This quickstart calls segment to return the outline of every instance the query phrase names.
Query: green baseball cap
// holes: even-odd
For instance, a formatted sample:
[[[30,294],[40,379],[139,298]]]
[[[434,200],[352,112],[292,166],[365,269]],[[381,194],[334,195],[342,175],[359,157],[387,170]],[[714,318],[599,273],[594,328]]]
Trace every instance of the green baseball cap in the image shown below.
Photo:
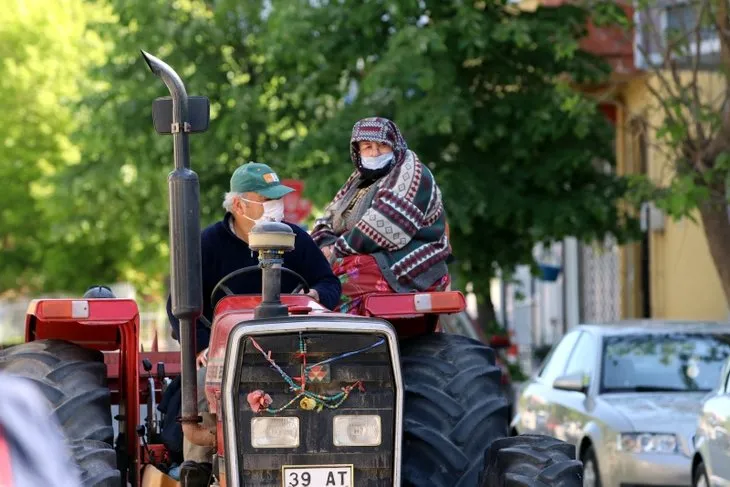
[[[277,175],[268,165],[260,163],[250,162],[238,167],[234,172],[230,181],[230,191],[239,193],[254,192],[264,197],[271,199],[278,199],[295,190],[281,184]]]

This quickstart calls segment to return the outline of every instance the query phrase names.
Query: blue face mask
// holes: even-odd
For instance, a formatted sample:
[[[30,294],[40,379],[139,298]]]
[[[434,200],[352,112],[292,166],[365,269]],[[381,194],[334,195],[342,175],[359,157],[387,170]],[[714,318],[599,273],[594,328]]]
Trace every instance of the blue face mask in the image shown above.
[[[363,168],[370,170],[377,170],[385,167],[392,161],[394,157],[394,152],[384,154],[374,157],[369,157],[361,156],[361,161]]]

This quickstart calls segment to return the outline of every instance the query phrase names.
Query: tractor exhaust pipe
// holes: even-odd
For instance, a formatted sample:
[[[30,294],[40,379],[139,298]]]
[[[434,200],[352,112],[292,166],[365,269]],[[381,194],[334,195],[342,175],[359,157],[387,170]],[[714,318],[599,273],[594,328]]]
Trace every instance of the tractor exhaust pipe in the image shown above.
[[[181,78],[167,63],[142,50],[142,55],[151,71],[166,84],[172,99],[172,125],[170,129],[173,139],[175,169],[169,175],[169,225],[171,272],[171,301],[172,313],[180,322],[181,370],[182,382],[181,421],[185,437],[194,443],[205,440],[205,444],[211,444],[215,436],[196,431],[202,429],[197,405],[196,334],[195,326],[202,311],[202,283],[199,208],[199,183],[197,174],[190,169],[189,135],[191,131],[188,109],[188,96]]]
[[[259,266],[262,271],[262,302],[254,311],[254,317],[258,319],[288,316],[288,308],[282,304],[280,299],[281,287],[281,269],[284,253],[294,249],[295,235],[289,226],[283,223],[270,221],[264,221],[256,224],[249,234],[249,247],[259,253]]]

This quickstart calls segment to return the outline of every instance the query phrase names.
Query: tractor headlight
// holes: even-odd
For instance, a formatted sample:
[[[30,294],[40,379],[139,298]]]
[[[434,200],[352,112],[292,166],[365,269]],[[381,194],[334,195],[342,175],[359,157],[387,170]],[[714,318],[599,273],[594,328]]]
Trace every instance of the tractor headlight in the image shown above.
[[[299,417],[254,417],[251,421],[251,443],[254,448],[276,448],[299,447]]]
[[[382,440],[381,427],[381,419],[379,415],[338,415],[333,418],[333,442],[335,446],[379,446]]]

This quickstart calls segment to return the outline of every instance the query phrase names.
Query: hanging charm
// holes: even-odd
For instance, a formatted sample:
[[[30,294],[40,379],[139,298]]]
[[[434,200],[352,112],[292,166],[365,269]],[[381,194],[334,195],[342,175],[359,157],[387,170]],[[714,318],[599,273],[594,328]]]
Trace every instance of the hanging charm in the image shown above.
[[[272,402],[272,398],[262,390],[255,390],[247,395],[247,400],[253,412],[256,413],[260,411],[268,408]]]
[[[300,402],[300,407],[302,410],[306,410],[310,411],[314,409],[317,405],[316,401],[313,399],[309,397],[304,397]]]
[[[330,383],[330,367],[328,363],[323,365],[315,365],[308,368],[307,373],[307,382],[312,383]]]
[[[257,390],[249,393],[247,399],[251,408],[255,412],[264,411],[271,414],[277,414],[299,401],[299,407],[303,410],[321,412],[324,408],[337,409],[346,401],[352,391],[356,389],[361,393],[366,392],[362,381],[357,381],[342,388],[340,392],[331,395],[319,394],[306,388],[306,383],[329,383],[332,379],[330,363],[361,353],[384,344],[386,339],[382,338],[370,346],[338,355],[307,366],[307,356],[306,343],[300,332],[298,353],[294,354],[301,360],[301,375],[293,377],[288,374],[273,360],[271,351],[265,351],[257,341],[250,336],[249,339],[254,348],[258,350],[273,369],[275,369],[289,386],[289,390],[297,394],[293,398],[278,408],[271,408],[272,398],[263,391]]]

